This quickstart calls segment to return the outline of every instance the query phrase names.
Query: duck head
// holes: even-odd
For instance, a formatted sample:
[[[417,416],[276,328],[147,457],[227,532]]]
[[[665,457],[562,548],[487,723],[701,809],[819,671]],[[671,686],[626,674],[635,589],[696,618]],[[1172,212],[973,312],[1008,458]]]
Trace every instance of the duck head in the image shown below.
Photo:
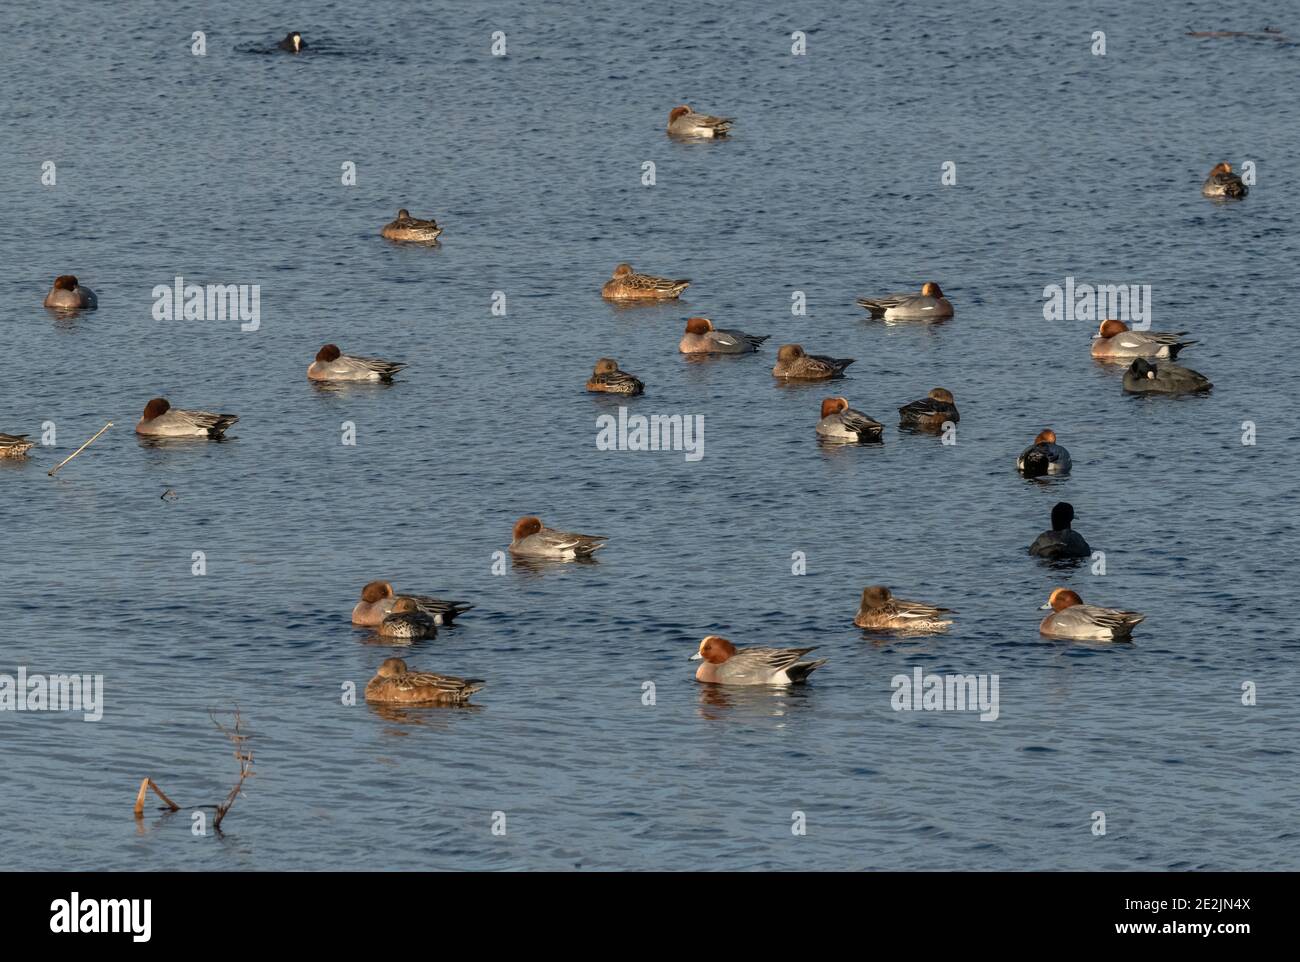
[[[710,635],[705,637],[700,643],[697,652],[688,660],[704,660],[714,664],[722,664],[736,653],[736,646],[728,640],[719,636]]]
[[[1063,588],[1057,588],[1050,595],[1047,603],[1040,607],[1040,610],[1051,610],[1059,612],[1075,605],[1081,605],[1082,601],[1079,595],[1071,590]]]

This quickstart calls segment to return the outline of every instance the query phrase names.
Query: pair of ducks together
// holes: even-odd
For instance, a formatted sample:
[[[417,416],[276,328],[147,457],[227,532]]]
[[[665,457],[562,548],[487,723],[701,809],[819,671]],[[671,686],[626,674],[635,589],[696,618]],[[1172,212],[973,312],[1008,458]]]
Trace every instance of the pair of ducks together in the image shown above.
[[[1123,391],[1136,394],[1177,394],[1200,393],[1211,390],[1213,385],[1203,374],[1172,362],[1182,350],[1197,342],[1184,339],[1188,332],[1133,331],[1122,321],[1115,319],[1103,320],[1091,346],[1091,355],[1101,361],[1133,361],[1123,376]]]
[[[211,440],[223,440],[228,429],[239,420],[239,415],[173,408],[166,398],[154,398],[147,403],[134,431],[139,435],[158,438],[205,438]],[[321,348],[306,373],[309,379],[323,381],[379,381],[391,383],[395,374],[406,367],[405,363],[343,354],[336,345],[328,344]]]
[[[860,298],[857,303],[868,310],[874,319],[895,320],[940,320],[952,317],[954,313],[952,303],[948,301],[937,283],[931,281],[923,284],[920,293],[893,294],[878,298]],[[615,268],[610,278],[601,289],[602,298],[615,301],[651,301],[675,299],[692,283],[690,279],[677,279],[635,272],[629,263],[620,263]],[[725,349],[717,353],[734,353]]]
[[[789,685],[804,682],[813,671],[827,663],[827,659],[800,660],[816,648],[739,647],[724,637],[710,635],[703,639],[691,660],[703,661],[694,675],[699,682],[738,685]],[[1066,588],[1056,588],[1042,608],[1053,612],[1040,623],[1040,633],[1046,637],[1066,640],[1127,641],[1133,629],[1145,616],[1139,613],[1083,604],[1078,594]],[[929,634],[945,631],[953,622],[942,617],[953,610],[895,597],[885,586],[871,586],[864,589],[859,610],[854,620],[857,627],[895,632],[906,635]]]

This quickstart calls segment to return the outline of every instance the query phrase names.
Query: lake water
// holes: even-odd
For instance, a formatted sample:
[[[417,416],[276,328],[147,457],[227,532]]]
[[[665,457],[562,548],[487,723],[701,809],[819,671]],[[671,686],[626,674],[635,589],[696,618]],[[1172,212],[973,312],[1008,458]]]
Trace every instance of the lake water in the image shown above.
[[[110,869],[1299,869],[1295,658],[1297,372],[1298,46],[1271,40],[1186,38],[1186,30],[1283,28],[1271,3],[1102,4],[785,4],[731,13],[676,1],[634,11],[599,1],[567,13],[526,4],[317,4],[290,23],[238,2],[96,6],[91,24],[75,3],[0,12],[5,238],[0,294],[6,365],[0,431],[58,434],[25,463],[0,462],[0,673],[103,673],[105,715],[0,712],[5,771],[0,867]],[[1133,399],[1088,353],[1095,320],[1044,321],[1043,288],[1066,281],[1150,285],[1153,329],[1191,331],[1198,343],[1180,358],[1216,384],[1207,398]],[[620,404],[581,389],[603,354],[647,383],[631,412],[705,416],[705,454],[597,451],[597,418]],[[742,644],[815,645],[830,663],[798,690],[718,689],[696,684],[688,657],[710,632]],[[347,618],[363,583],[376,578],[476,605],[456,628],[402,650],[380,645]],[[486,678],[476,709],[384,712],[340,698],[392,653],[423,669]],[[1040,638],[1038,606],[1061,584],[1095,603],[1146,612],[1130,646],[1067,645]],[[194,283],[260,284],[261,329],[245,334],[236,321],[154,321],[152,289],[179,275]],[[999,676],[1000,716],[892,710],[891,678],[914,670]],[[492,570],[516,518],[530,512],[552,525],[611,537],[597,564]],[[959,611],[948,635],[902,641],[869,636],[851,624],[862,587],[873,582]],[[240,414],[229,443],[148,446],[131,434],[145,401],[159,394],[185,406]],[[236,705],[252,733],[256,772],[217,837],[192,835],[190,812],[224,797],[237,764],[207,712]],[[309,384],[304,370],[324,342],[411,364],[393,387],[328,391]],[[1062,498],[1077,507],[1076,528],[1106,556],[1106,573],[1045,567],[1024,552]],[[929,328],[869,323],[854,298],[916,288],[936,279],[957,307],[953,322]],[[597,293],[616,263],[694,281],[679,304],[617,310]],[[773,337],[757,356],[691,363],[675,351],[687,315]],[[887,424],[883,446],[831,451],[815,441],[820,399],[833,393]],[[954,392],[962,415],[956,445],[897,432],[895,409],[940,383]],[[779,387],[770,374],[777,344],[858,359],[836,386]],[[1048,425],[1075,457],[1068,480],[1037,485],[1017,476],[1014,457]],[[729,142],[684,144],[665,137],[666,113],[678,102],[737,119]],[[1218,205],[1199,197],[1201,179],[1219,161],[1256,164],[1257,183],[1244,203]],[[60,320],[40,307],[53,276],[66,271],[99,292],[99,310]],[[445,227],[438,249],[400,248],[377,236],[400,205]],[[132,819],[134,791],[150,775],[184,811]],[[116,425],[51,480],[45,473],[109,420]],[[267,51],[291,28],[312,47],[299,58]],[[494,30],[506,32],[508,57],[490,55]],[[794,30],[807,32],[807,55],[790,54]]]

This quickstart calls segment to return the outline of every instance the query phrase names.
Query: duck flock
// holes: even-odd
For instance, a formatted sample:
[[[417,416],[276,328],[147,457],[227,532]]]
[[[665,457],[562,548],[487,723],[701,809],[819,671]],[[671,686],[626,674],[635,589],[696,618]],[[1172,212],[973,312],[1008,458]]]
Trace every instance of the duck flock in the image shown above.
[[[1176,363],[1180,351],[1194,343],[1183,333],[1133,329],[1121,319],[1103,319],[1090,349],[1094,359],[1128,365],[1122,381],[1126,393],[1166,395],[1204,394],[1213,388],[1206,376]],[[712,634],[702,639],[692,659],[701,662],[694,677],[702,683],[738,685],[785,685],[804,682],[826,659],[803,660],[814,649],[741,646]],[[397,644],[430,637],[474,607],[461,601],[396,591],[388,581],[365,584],[350,620]],[[1040,631],[1045,637],[1075,641],[1128,642],[1144,614],[1084,603],[1075,591],[1057,587],[1046,600]],[[371,702],[416,705],[463,705],[485,682],[412,669],[401,658],[388,658],[365,687],[365,698]],[[866,586],[853,624],[870,631],[912,635],[941,633],[953,624],[950,608],[895,596],[888,586]],[[590,559],[609,539],[551,528],[532,515],[515,522],[509,552],[518,559],[564,563]],[[174,408],[166,397],[147,400],[135,432],[154,439],[198,438],[220,441],[239,416]],[[925,281],[918,292],[859,298],[871,319],[891,323],[943,323],[955,317],[955,308],[935,281]],[[324,344],[306,370],[308,379],[326,382],[391,382],[405,363],[344,353],[336,344]],[[823,399],[814,433],[827,444],[883,444],[884,423],[856,409],[841,395]],[[599,293],[610,302],[658,304],[677,299],[692,281],[638,272],[626,263],[617,265]],[[734,355],[761,352],[769,336],[716,327],[708,317],[689,317],[678,347],[684,355]],[[950,436],[961,417],[953,393],[936,386],[923,397],[898,408],[900,429]],[[808,352],[800,343],[777,346],[772,376],[783,381],[834,381],[855,360]],[[1091,557],[1092,548],[1072,526],[1074,509],[1063,501],[1051,510],[1051,525],[1028,546],[1029,554],[1049,560]],[[1071,455],[1048,427],[1016,459],[1017,470],[1028,479],[1070,473]],[[726,138],[735,126],[734,119],[698,113],[684,104],[668,112],[667,135],[690,140]],[[415,218],[404,208],[378,233],[396,244],[436,246],[442,230],[434,219]],[[57,276],[43,305],[53,311],[73,313],[97,308],[97,295],[72,274]],[[609,357],[596,360],[587,391],[632,396],[643,393],[644,383]],[[1227,162],[1213,167],[1201,188],[1204,197],[1227,201],[1245,199],[1249,188]],[[34,445],[26,435],[0,433],[0,457],[22,459]],[[293,56],[311,48],[296,30],[276,45]]]

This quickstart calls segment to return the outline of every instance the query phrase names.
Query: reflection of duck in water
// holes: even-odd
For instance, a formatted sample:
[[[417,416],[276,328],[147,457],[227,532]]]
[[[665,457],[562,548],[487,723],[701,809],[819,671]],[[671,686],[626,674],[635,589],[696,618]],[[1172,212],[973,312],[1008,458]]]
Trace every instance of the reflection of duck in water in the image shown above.
[[[288,51],[296,54],[309,47],[298,31],[291,31],[277,45],[279,49]]]

